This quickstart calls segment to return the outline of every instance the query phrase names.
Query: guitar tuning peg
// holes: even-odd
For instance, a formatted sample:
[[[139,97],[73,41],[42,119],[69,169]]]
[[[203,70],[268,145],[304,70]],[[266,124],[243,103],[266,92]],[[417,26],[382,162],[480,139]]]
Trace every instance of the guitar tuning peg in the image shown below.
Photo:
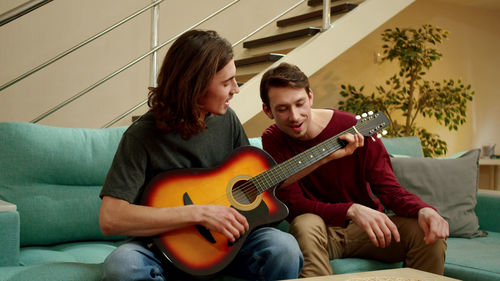
[[[378,133],[380,134],[377,134],[377,138],[380,138],[378,139],[382,138],[382,134]]]
[[[360,115],[356,115],[356,117],[354,117],[358,120],[362,118],[361,117]]]
[[[376,141],[374,137],[372,135],[371,137],[372,141],[375,142]]]
[[[373,111],[369,111],[368,114],[369,115],[373,115]]]
[[[383,130],[382,133],[382,135],[386,135],[388,133],[387,130]]]
[[[362,116],[364,118],[368,116],[367,113],[362,113],[361,117]]]

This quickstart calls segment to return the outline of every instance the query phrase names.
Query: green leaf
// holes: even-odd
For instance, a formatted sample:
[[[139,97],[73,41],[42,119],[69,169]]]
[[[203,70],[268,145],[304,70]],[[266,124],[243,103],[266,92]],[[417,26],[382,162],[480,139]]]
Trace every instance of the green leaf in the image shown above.
[[[415,135],[421,139],[425,156],[434,156],[446,154],[447,149],[446,142],[436,135],[414,124],[408,128],[402,124],[406,124],[406,117],[415,115],[415,109],[419,108],[418,114],[425,118],[434,118],[438,124],[446,126],[450,131],[455,130],[466,121],[467,102],[472,101],[474,93],[470,84],[466,85],[460,80],[427,81],[425,76],[435,61],[441,59],[442,55],[435,47],[448,37],[448,31],[442,29],[426,23],[417,29],[396,27],[392,29],[387,29],[381,34],[383,53],[383,62],[397,60],[399,67],[395,74],[385,81],[385,86],[376,86],[374,91],[367,95],[363,94],[364,86],[357,89],[352,85],[342,85],[339,94],[344,98],[338,103],[340,109],[356,113],[369,111],[385,111],[392,120],[389,132],[391,136]],[[414,103],[411,107],[412,112],[410,113],[410,103]]]

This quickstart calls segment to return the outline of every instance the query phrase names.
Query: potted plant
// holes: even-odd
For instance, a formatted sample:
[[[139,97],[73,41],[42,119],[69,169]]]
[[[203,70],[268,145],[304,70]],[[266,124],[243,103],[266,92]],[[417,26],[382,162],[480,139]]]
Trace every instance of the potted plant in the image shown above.
[[[427,24],[417,29],[409,28],[386,29],[382,34],[383,46],[382,62],[397,60],[399,64],[399,71],[387,80],[384,85],[377,86],[376,91],[368,95],[363,94],[364,85],[358,89],[351,85],[341,85],[340,94],[344,99],[339,102],[339,109],[352,112],[383,111],[392,122],[388,130],[388,136],[418,136],[422,143],[423,152],[426,157],[445,155],[447,151],[447,143],[437,135],[416,124],[417,116],[433,118],[441,125],[447,126],[449,130],[458,130],[458,127],[466,122],[466,116],[467,102],[472,100],[474,93],[470,85],[464,85],[461,80],[446,79],[441,82],[427,80],[423,78],[434,62],[443,56],[434,46],[448,37],[448,31]]]

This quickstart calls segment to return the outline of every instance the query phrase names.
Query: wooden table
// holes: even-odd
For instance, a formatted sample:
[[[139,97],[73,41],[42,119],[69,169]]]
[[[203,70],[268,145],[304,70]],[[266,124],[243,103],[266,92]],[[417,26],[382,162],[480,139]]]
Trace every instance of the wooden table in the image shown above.
[[[496,174],[498,169],[497,168],[500,164],[500,159],[480,159],[479,161],[479,165],[482,166],[488,166],[489,168],[489,189],[497,190],[499,189],[498,185],[495,181]]]
[[[410,268],[399,268],[397,269],[381,270],[356,273],[342,274],[326,276],[314,277],[299,279],[295,279],[293,280],[310,281],[381,281],[418,281],[416,280],[425,281],[444,281],[459,280],[451,278],[426,272]]]

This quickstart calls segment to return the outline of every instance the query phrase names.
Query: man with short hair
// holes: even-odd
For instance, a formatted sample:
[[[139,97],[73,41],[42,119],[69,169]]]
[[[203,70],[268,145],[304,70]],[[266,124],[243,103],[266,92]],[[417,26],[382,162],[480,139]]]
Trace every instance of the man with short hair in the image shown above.
[[[449,234],[448,224],[434,208],[400,186],[393,172],[388,153],[380,140],[363,139],[360,134],[341,136],[356,150],[337,160],[331,155],[284,182],[277,191],[277,195],[289,208],[290,231],[296,238],[304,256],[304,266],[301,272],[301,277],[319,276],[333,274],[329,263],[330,259],[353,257],[373,259],[388,262],[404,261],[405,266],[443,275],[446,245],[445,239]],[[297,66],[283,63],[277,67],[269,70],[262,77],[260,91],[264,113],[276,122],[265,130],[262,136],[263,148],[279,163],[284,161],[342,132],[356,124],[356,120],[354,114],[332,109],[320,109],[312,108],[313,96],[307,77]],[[388,208],[396,214],[388,216],[383,212]]]

